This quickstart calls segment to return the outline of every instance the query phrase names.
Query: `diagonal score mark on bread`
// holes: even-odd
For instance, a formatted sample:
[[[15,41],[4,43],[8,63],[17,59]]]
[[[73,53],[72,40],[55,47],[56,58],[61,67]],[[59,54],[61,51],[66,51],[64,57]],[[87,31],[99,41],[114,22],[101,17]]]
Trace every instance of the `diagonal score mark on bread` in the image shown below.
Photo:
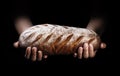
[[[51,46],[50,51],[53,51],[53,53],[56,53],[56,50],[59,45],[58,45],[61,40],[61,39],[63,35],[60,35],[52,44],[51,42]]]
[[[41,39],[43,35],[41,34],[37,36],[36,39],[28,46],[33,46],[34,43]]]
[[[34,36],[35,32],[34,32],[31,34],[26,38],[25,39],[24,41],[28,40]]]
[[[77,47],[82,39],[83,39],[84,36],[80,36],[70,45],[70,49],[68,50],[73,51],[75,50],[75,47]]]
[[[65,40],[60,43],[58,49],[57,47],[56,52],[60,53],[62,50],[61,49],[68,43],[66,42],[70,42],[68,41],[72,38],[73,34],[70,34]]]

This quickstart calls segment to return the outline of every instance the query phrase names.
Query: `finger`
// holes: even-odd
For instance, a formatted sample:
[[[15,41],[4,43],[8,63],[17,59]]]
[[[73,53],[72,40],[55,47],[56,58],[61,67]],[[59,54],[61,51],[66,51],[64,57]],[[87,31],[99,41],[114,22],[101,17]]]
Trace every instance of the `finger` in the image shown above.
[[[84,43],[83,50],[84,48],[83,54],[84,58],[88,58],[89,57],[88,48],[88,43]]]
[[[42,59],[42,55],[43,57],[42,51],[38,51],[38,61],[41,61]]]
[[[75,54],[72,56],[77,57],[77,53],[73,53]]]
[[[81,59],[82,59],[83,48],[81,47],[79,47],[78,52],[78,58]]]
[[[36,55],[37,51],[37,49],[38,48],[34,47],[32,49],[32,61],[36,61],[37,53]]]
[[[92,59],[95,55],[95,52],[92,44],[89,44],[89,55]]]
[[[19,41],[16,42],[12,45],[16,48],[20,47],[19,46]]]
[[[28,60],[30,57],[31,51],[31,47],[27,47],[25,55],[25,56]]]
[[[42,58],[47,59],[48,57],[48,55],[44,55],[44,57]]]
[[[100,48],[102,49],[106,48],[107,45],[105,43],[101,43]]]

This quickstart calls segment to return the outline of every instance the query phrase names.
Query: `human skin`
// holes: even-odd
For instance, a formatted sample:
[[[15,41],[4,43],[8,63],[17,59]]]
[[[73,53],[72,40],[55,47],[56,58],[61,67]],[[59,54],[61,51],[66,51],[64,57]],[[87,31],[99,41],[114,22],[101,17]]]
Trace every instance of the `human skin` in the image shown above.
[[[91,58],[95,57],[97,50],[94,50],[94,48],[92,44],[84,43],[82,47],[79,47],[77,52],[75,54],[74,52],[74,57],[78,57],[78,59],[86,58],[86,59],[90,57]],[[37,47],[27,47],[25,53],[25,58],[30,59],[33,61],[37,61],[36,60],[40,61],[44,58],[45,59],[49,56],[44,54],[43,55],[42,51],[37,49]],[[15,22],[15,25],[16,29],[20,35],[24,30],[25,30],[30,27],[32,26],[32,24],[30,20],[28,19],[30,18],[24,17],[20,17],[22,18],[18,18]],[[91,29],[95,31],[99,28],[101,27],[103,22],[101,18],[97,18],[95,19],[91,19],[87,26],[87,29]],[[102,42],[101,41],[100,48],[102,49],[106,48],[106,44]],[[14,43],[14,47],[19,48],[19,42],[18,41]]]

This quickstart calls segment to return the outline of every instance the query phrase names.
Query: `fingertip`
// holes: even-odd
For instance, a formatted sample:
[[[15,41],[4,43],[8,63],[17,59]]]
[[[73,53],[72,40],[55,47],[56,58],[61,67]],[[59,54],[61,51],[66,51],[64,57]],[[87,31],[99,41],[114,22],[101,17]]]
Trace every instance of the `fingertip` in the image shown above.
[[[38,51],[38,61],[41,61],[42,59],[42,51]]]
[[[27,50],[31,50],[31,47],[27,47],[26,51]]]
[[[88,49],[88,43],[84,43],[83,50],[84,48],[83,54],[84,58],[88,58],[89,56],[88,52],[89,54]]]
[[[16,48],[18,48],[19,44],[18,40],[17,42],[13,43],[13,46]]]
[[[86,52],[88,49],[88,45],[89,47],[88,43],[84,43],[83,48]]]
[[[37,54],[36,56],[37,49],[38,48],[34,47],[32,49],[32,61],[36,61],[36,58]]]
[[[87,44],[89,43],[84,43],[85,46],[89,45]]]
[[[31,51],[31,47],[27,47],[26,50],[25,56],[28,60],[30,57]]]
[[[107,47],[108,46],[104,43],[101,43],[100,48],[103,49]]]
[[[72,56],[77,57],[77,53],[73,53],[75,54]]]
[[[95,54],[93,45],[91,44],[89,44],[89,57],[92,58],[93,58]]]
[[[79,50],[83,50],[83,48],[81,47],[79,47]]]
[[[41,54],[42,52],[43,51],[39,51],[37,52]]]
[[[91,44],[89,44],[89,47],[93,47],[93,45]]]
[[[82,59],[83,49],[82,47],[79,47],[78,52],[78,58],[81,59]]]
[[[90,54],[94,52],[94,48],[92,44],[89,44],[89,49],[88,47],[89,51]]]
[[[38,48],[34,47],[31,49],[36,51],[37,49]]]
[[[31,51],[31,47],[27,47],[26,49],[26,53],[28,51]]]
[[[48,55],[44,55],[44,59],[47,59],[48,57]]]

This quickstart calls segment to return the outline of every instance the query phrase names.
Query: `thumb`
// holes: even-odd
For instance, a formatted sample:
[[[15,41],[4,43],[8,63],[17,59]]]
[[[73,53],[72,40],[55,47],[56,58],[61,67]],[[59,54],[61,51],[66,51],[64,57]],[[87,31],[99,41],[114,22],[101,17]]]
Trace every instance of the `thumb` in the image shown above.
[[[16,48],[20,47],[19,46],[19,41],[15,42],[14,41],[13,46]]]

